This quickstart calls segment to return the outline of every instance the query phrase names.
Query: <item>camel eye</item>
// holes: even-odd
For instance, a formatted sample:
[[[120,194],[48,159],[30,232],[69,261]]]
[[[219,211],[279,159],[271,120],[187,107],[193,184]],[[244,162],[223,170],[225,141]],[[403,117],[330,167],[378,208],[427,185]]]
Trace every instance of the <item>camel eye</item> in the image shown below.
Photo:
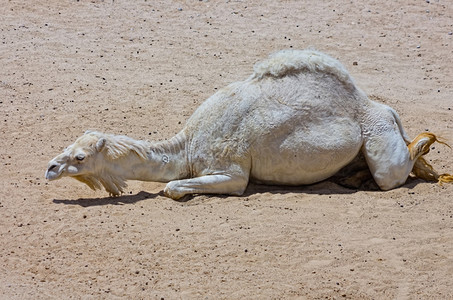
[[[79,154],[75,157],[77,161],[83,161],[85,159],[85,155],[81,154]]]

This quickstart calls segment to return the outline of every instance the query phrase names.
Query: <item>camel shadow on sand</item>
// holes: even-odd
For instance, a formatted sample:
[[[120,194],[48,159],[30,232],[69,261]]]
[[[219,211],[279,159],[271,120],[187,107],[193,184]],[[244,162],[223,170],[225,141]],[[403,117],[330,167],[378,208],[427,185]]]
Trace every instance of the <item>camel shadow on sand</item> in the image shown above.
[[[245,197],[251,196],[257,194],[262,194],[266,193],[275,194],[287,194],[292,193],[301,194],[324,195],[354,194],[358,192],[382,192],[374,181],[370,181],[358,187],[352,187],[338,182],[334,180],[326,180],[321,182],[309,185],[295,186],[281,186],[263,185],[251,183],[243,195]],[[413,178],[408,178],[407,182],[400,187],[412,189],[420,183],[426,182],[424,180]]]
[[[300,186],[270,186],[255,184],[250,184],[243,196],[250,196],[254,194],[266,193],[277,194],[297,193],[304,194],[329,195],[342,194],[354,194],[358,192],[383,192],[374,181],[370,181],[359,187],[353,187],[336,182],[332,180],[327,180],[310,185]],[[408,189],[412,189],[420,183],[425,182],[424,180],[413,178],[408,178],[407,182],[401,186]]]
[[[142,201],[156,198],[159,196],[163,196],[162,192],[156,194],[150,193],[143,191],[133,195],[124,195],[116,197],[92,198],[81,198],[73,200],[65,199],[54,199],[53,202],[57,204],[78,205],[84,207],[98,206],[111,205],[120,205],[133,204]]]
[[[353,194],[362,191],[377,192],[381,191],[373,181],[369,181],[359,187],[352,187],[345,185],[341,181],[340,183],[335,180],[327,180],[315,184],[303,186],[283,186],[265,185],[250,183],[245,192],[241,197],[247,197],[258,194],[263,194],[267,193],[274,194],[283,194],[296,193],[305,194],[328,195]],[[150,200],[159,197],[164,197],[163,191],[156,193],[150,193],[143,191],[132,195],[124,195],[117,197],[91,198],[81,198],[73,200],[65,199],[53,199],[54,204],[77,205],[84,207],[111,205],[121,205],[134,204],[141,201]],[[425,181],[415,178],[408,178],[407,182],[402,187],[413,189],[415,186]],[[199,195],[188,195],[176,201],[182,203],[190,201]],[[221,198],[228,198],[228,195],[212,195]]]
[[[265,194],[270,194],[274,195],[278,194],[283,195],[287,194],[328,195],[341,195],[354,194],[358,192],[382,192],[374,181],[374,180],[367,181],[358,187],[353,187],[340,183],[335,180],[326,180],[321,182],[309,185],[294,186],[274,185],[265,185],[253,183],[249,183],[247,188],[243,195],[239,196],[239,198],[246,198],[254,195]],[[426,181],[416,178],[409,177],[407,181],[401,188],[413,189],[417,185]],[[176,201],[180,203],[191,202],[201,195],[197,194],[190,194],[192,195],[187,195]],[[211,195],[207,194],[204,196],[212,196],[218,198],[222,198],[226,199],[233,196],[227,195]],[[159,195],[163,195],[161,192]]]

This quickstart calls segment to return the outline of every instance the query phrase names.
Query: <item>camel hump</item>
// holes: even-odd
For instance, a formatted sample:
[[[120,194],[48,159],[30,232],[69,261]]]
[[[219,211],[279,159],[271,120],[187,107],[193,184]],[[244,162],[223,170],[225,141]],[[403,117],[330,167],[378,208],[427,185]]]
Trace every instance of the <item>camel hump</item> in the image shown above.
[[[328,73],[334,76],[343,83],[349,86],[355,86],[353,80],[343,65],[337,60],[324,53],[310,49],[305,50],[283,50],[270,55],[267,59],[257,63],[254,66],[254,73],[251,78],[261,79],[267,76],[278,78],[291,74],[306,72]]]

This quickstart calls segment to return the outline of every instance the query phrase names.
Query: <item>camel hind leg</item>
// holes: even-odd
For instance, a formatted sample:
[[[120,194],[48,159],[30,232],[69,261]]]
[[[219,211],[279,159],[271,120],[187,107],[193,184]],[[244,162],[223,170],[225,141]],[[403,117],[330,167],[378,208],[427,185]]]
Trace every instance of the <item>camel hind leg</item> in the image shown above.
[[[381,132],[376,135],[371,135],[366,137],[364,142],[363,151],[368,165],[375,181],[382,190],[388,190],[399,186],[405,183],[413,167],[414,163],[410,156],[409,150],[404,140],[398,130],[396,129],[389,131]]]
[[[411,143],[402,126],[401,121],[396,111],[386,105],[374,103],[367,118],[368,121],[364,128],[364,142],[362,151],[375,181],[382,190],[388,190],[399,186],[405,183],[418,158],[429,150],[429,146],[435,141],[425,138],[416,138]]]
[[[453,182],[453,176],[446,174],[439,175],[433,168],[422,156],[428,153],[431,145],[436,141],[440,142],[434,134],[430,133],[420,133],[408,146],[397,129],[389,131],[382,132],[378,135],[365,138],[364,153],[372,174],[379,187],[383,190],[388,190],[399,186],[405,183],[411,171],[417,177],[430,181],[449,182]]]
[[[395,135],[390,134],[394,140],[389,143],[394,145],[400,142],[395,142],[401,136],[408,148],[410,158],[409,165],[413,163],[412,172],[416,177],[429,181],[438,181],[439,184],[453,182],[453,176],[449,174],[438,174],[428,162],[422,156],[428,153],[431,145],[435,142],[441,143],[451,148],[448,144],[443,141],[439,140],[437,136],[432,133],[426,132],[420,134],[413,140],[411,142],[403,127],[399,116],[395,110],[390,107],[381,104],[380,106],[384,109],[386,117],[383,118],[388,120],[384,121],[385,127],[389,128],[389,124],[393,125],[393,131]],[[396,155],[405,155],[405,148],[399,145],[396,149]]]

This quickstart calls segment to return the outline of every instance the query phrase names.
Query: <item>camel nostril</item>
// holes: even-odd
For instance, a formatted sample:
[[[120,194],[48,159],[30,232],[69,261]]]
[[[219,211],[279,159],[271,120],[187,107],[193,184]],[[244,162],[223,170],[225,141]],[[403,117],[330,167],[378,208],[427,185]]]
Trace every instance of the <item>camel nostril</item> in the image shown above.
[[[57,167],[57,165],[53,164],[55,165],[51,165],[48,169],[48,171],[51,171]]]

